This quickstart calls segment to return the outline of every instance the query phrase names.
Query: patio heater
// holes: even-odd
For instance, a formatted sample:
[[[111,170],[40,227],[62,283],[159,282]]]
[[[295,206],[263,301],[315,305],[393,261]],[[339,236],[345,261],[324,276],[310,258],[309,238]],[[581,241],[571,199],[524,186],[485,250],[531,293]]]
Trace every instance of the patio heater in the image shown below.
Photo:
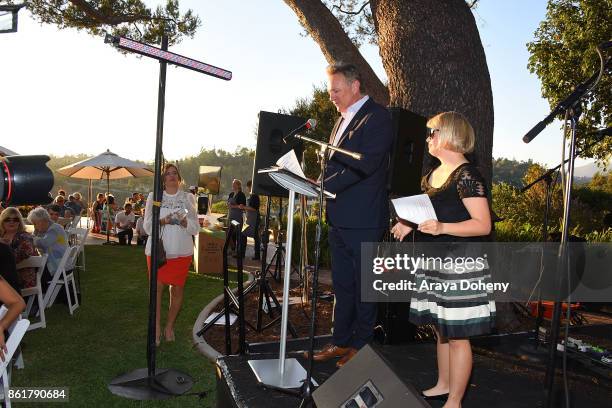
[[[21,4],[15,5],[11,4],[7,5],[0,5],[0,33],[12,33],[17,32],[18,24],[18,13],[21,8],[25,6],[25,2]]]
[[[168,63],[186,68],[221,79],[229,80],[233,77],[231,72],[208,64],[173,53],[168,51],[168,35],[162,34],[161,49],[123,37],[118,37],[106,34],[105,41],[121,49],[159,60],[160,66],[160,73],[158,85],[158,107],[157,116],[154,182],[151,244],[151,268],[147,348],[147,368],[137,369],[113,379],[109,385],[109,390],[116,395],[138,400],[159,399],[166,399],[186,393],[193,385],[193,379],[187,374],[174,369],[156,369],[156,361],[155,328],[156,316],[156,300],[158,266],[157,247],[159,243],[159,217],[162,198],[161,177],[163,133],[165,98],[166,69]]]

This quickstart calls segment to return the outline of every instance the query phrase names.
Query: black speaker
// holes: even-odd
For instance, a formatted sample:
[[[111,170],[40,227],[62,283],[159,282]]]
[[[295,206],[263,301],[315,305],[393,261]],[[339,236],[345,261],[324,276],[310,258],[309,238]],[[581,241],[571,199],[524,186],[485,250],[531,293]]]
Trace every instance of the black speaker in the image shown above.
[[[207,196],[198,196],[197,199],[197,204],[198,214],[202,215],[206,215],[208,213],[209,199]]]
[[[288,191],[281,187],[270,178],[268,174],[259,174],[258,170],[275,165],[276,161],[290,150],[294,149],[298,159],[301,163],[303,146],[302,141],[292,138],[285,144],[282,138],[292,130],[297,128],[305,123],[306,119],[300,117],[284,114],[261,111],[259,114],[259,120],[257,142],[252,179],[253,185],[253,192],[260,195],[278,197],[288,197]]]
[[[392,117],[394,138],[391,154],[391,159],[388,178],[388,187],[391,197],[397,197],[421,194],[420,184],[422,175],[423,163],[426,148],[427,128],[426,126],[427,118],[401,108],[389,108]]]
[[[431,408],[412,385],[404,383],[393,371],[386,360],[367,344],[349,361],[318,388],[313,393],[313,398],[317,407],[324,408],[377,408],[417,407]]]
[[[382,344],[401,344],[415,340],[417,333],[417,326],[409,321],[409,314],[410,312],[409,303],[395,302],[379,302],[377,310],[377,324],[375,327],[375,338]]]

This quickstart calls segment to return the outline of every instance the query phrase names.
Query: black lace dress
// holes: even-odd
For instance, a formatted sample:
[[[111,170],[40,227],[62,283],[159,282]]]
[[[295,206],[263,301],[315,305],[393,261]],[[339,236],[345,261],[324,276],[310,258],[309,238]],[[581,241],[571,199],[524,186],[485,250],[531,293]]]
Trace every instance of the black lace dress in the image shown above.
[[[434,324],[443,336],[453,338],[464,338],[489,333],[494,326],[495,314],[495,305],[491,292],[462,287],[462,282],[487,283],[492,281],[487,267],[481,268],[443,268],[436,265],[428,264],[425,268],[417,270],[415,274],[416,291],[413,291],[410,307],[410,321],[417,325]],[[421,183],[422,189],[430,198],[439,221],[445,223],[454,223],[469,220],[471,216],[462,202],[463,198],[476,197],[488,197],[488,190],[484,180],[475,166],[466,162],[453,171],[443,185],[437,188],[430,185],[429,179],[433,169],[424,176]],[[487,237],[460,237],[448,235],[435,236],[416,231],[415,240],[420,243],[436,243],[434,252],[439,252],[441,247],[445,247],[446,243],[487,241]],[[458,248],[459,253],[451,251],[454,258],[461,255],[465,256],[464,249]],[[438,284],[448,284],[443,289]],[[473,246],[468,251],[474,251]],[[420,246],[427,248],[427,244]]]

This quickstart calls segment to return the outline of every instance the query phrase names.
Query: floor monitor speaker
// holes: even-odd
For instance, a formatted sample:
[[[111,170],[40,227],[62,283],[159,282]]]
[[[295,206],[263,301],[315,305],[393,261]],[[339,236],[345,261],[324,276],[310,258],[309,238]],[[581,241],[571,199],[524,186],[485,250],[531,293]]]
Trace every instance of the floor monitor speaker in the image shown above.
[[[317,407],[334,408],[395,408],[399,407],[426,408],[431,408],[412,385],[404,383],[394,372],[390,367],[389,363],[370,346],[366,345],[349,361],[313,392],[313,398]]]

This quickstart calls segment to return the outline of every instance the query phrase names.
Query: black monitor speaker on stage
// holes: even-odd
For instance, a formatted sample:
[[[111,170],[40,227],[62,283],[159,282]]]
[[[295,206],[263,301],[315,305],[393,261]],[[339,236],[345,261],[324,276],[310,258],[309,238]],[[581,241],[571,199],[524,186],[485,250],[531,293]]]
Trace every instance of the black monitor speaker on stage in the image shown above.
[[[313,392],[313,399],[317,407],[358,408],[362,407],[391,408],[403,407],[420,408],[431,408],[412,385],[404,383],[394,372],[386,361],[370,346],[366,344],[357,354]]]
[[[397,197],[413,195],[421,193],[420,184],[422,175],[423,163],[426,148],[427,128],[426,129],[427,118],[401,108],[395,108],[389,108],[392,117],[394,137],[388,181],[388,187],[391,197]]]
[[[261,111],[259,114],[259,120],[256,153],[255,154],[252,180],[254,193],[265,196],[282,197],[288,197],[288,191],[280,186],[272,180],[268,174],[259,174],[256,170],[270,167],[274,165],[278,159],[294,148],[298,159],[301,163],[303,146],[302,142],[293,138],[289,139],[287,143],[283,143],[283,137],[293,130],[299,127],[305,123],[306,119],[297,116]]]

